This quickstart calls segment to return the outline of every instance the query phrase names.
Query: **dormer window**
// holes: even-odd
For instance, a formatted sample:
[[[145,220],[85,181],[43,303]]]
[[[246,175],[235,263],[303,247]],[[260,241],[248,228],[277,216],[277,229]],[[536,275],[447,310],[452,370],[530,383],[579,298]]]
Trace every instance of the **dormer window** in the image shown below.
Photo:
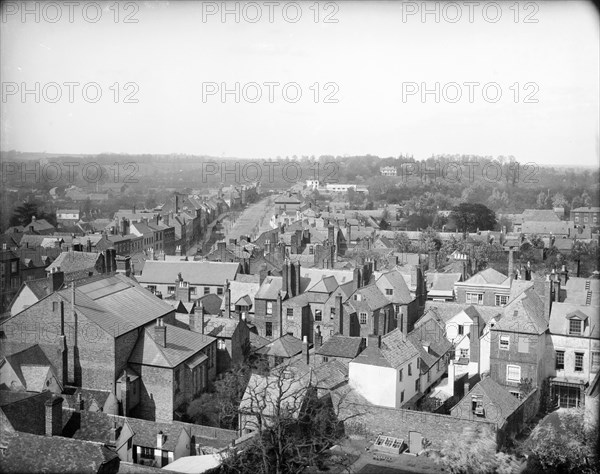
[[[569,320],[569,335],[581,335],[582,333],[582,323],[584,322],[578,319],[574,318]]]

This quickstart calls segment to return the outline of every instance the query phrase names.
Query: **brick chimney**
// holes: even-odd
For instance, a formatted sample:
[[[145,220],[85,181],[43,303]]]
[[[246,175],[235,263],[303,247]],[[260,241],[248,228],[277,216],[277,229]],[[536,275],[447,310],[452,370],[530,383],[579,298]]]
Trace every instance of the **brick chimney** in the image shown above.
[[[568,271],[566,267],[567,266],[563,264],[562,267],[560,274],[560,282],[562,286],[565,286],[568,280]]]
[[[262,284],[263,283],[268,273],[267,269],[267,265],[264,263],[263,263],[260,268],[259,273],[259,284]]]
[[[381,348],[381,336],[377,335],[372,335],[372,334],[367,336],[367,346],[371,346],[379,348]]]
[[[176,300],[179,300],[188,304],[191,300],[191,289],[188,282],[181,279],[176,284],[176,291],[175,296]]]
[[[282,337],[284,335],[283,324],[282,298],[281,291],[278,291],[276,303],[277,319],[278,317],[279,327],[279,337]]]
[[[202,334],[204,333],[204,308],[202,303],[199,303],[195,310],[193,308],[189,316],[189,327],[191,331],[196,332]]]
[[[124,369],[123,374],[120,384],[121,384],[120,392],[121,398],[122,412],[123,416],[128,416],[129,414],[128,406],[129,402],[128,397],[129,399],[130,380],[128,375]]]
[[[515,272],[514,269],[514,251],[512,247],[509,249],[508,264],[508,274],[511,284],[514,277]]]
[[[360,272],[357,266],[353,270],[353,286],[354,290],[355,290],[361,287]]]
[[[554,289],[553,293],[554,293],[553,301],[556,302],[560,302],[561,292],[561,278],[559,274],[554,274],[554,279],[553,286],[554,284]]]
[[[224,297],[225,317],[227,318],[231,318],[231,295],[230,284],[229,280],[226,280],[225,285]]]
[[[154,328],[154,340],[158,345],[162,347],[166,347],[166,327],[163,322],[162,318],[157,318],[155,327]]]
[[[302,347],[302,355],[304,362],[308,365],[310,365],[310,361],[309,346],[307,336],[303,336]]]
[[[45,436],[59,436],[62,432],[62,410],[63,398],[58,396],[54,396],[45,402]]]
[[[300,261],[298,261],[294,264],[295,282],[294,280],[295,288],[295,295],[300,295],[301,291],[301,266]]]
[[[346,226],[346,240],[348,245],[350,244],[351,240],[351,225],[347,223]]]
[[[112,447],[116,447],[117,441],[120,434],[121,429],[117,427],[117,423],[116,419],[113,419],[113,423],[112,426],[109,431],[109,440],[107,444],[108,446]]]
[[[62,286],[64,282],[64,272],[61,271],[59,267],[53,267],[47,277],[48,278],[49,286],[53,292],[58,290]]]
[[[552,302],[554,298],[553,291],[553,278],[548,274],[544,283],[544,316],[547,321],[549,318],[551,311]]]
[[[323,338],[320,327],[317,327],[317,331],[315,333],[315,346],[316,348],[321,347],[323,340]]]
[[[470,340],[470,362],[475,362],[480,363],[480,323],[479,316],[475,315],[473,318],[472,324],[470,328],[470,332],[469,336]]]
[[[287,258],[284,261],[281,274],[282,274],[282,282],[281,291],[285,292],[289,290],[289,262]],[[292,296],[290,295],[288,294],[288,296]]]
[[[527,265],[525,271],[525,279],[526,281],[530,281],[531,279],[531,274],[532,270],[531,269],[531,265],[529,261],[528,260]]]
[[[398,256],[396,255],[392,255],[388,257],[388,266],[391,267],[395,267],[397,264],[398,266]]]
[[[68,349],[67,342],[65,334],[65,324],[64,305],[64,301],[60,301],[60,327],[59,348],[58,350],[59,354],[60,366],[59,379],[62,386],[65,387],[68,383],[68,359]]]

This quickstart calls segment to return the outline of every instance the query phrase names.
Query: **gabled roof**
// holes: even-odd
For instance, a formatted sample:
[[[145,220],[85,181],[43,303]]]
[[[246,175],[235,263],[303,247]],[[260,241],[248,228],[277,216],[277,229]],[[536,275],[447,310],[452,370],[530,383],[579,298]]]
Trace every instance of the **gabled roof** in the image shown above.
[[[381,291],[385,281],[393,287],[393,295],[385,295],[386,299],[395,304],[408,304],[414,299],[411,295],[408,286],[404,277],[400,272],[395,269],[384,273],[379,276],[376,275],[376,285]]]
[[[434,293],[437,295],[443,295],[452,296],[454,291],[454,284],[462,279],[462,273],[445,273],[431,272],[427,274],[428,293]]]
[[[233,335],[239,324],[242,324],[237,317],[233,318],[219,317],[205,317],[204,330],[204,334],[214,337],[225,338],[231,338]]]
[[[420,355],[419,351],[411,341],[402,332],[399,327],[381,337],[381,348],[374,344],[370,345],[351,362],[356,363],[386,367],[398,369],[407,362]]]
[[[340,335],[333,335],[319,347],[316,349],[315,354],[325,356],[334,357],[349,358],[354,359],[359,353],[364,344],[363,338],[359,337],[352,337]]]
[[[356,290],[346,303],[348,303],[357,313],[363,311],[374,311],[390,304],[390,302],[387,298],[375,284],[372,284]],[[360,300],[354,298],[355,295],[359,295]]]
[[[303,341],[289,334],[286,334],[257,350],[256,353],[265,356],[272,356],[286,358],[290,358],[302,352]]]
[[[488,268],[484,270],[479,272],[468,279],[463,283],[466,285],[499,285],[506,281],[508,277],[505,275],[492,268]]]
[[[560,222],[559,218],[553,210],[535,209],[526,209],[520,216],[522,223],[529,222]]]
[[[492,318],[497,316],[502,313],[503,309],[504,308],[492,306],[474,306],[469,303],[441,302],[432,301],[428,301],[425,303],[424,316],[431,312],[445,324],[451,319],[462,311],[464,311],[468,308],[473,308],[485,322],[487,324]],[[419,319],[416,324],[421,320]]]
[[[496,321],[496,325],[495,329],[524,333],[535,334],[542,334],[548,327],[548,322],[544,317],[544,303],[535,291],[533,286],[523,292],[514,300],[508,303],[503,309],[502,315]]]
[[[166,330],[166,346],[162,347],[155,341],[152,332],[155,329],[146,329],[141,333],[131,354],[128,363],[156,366],[169,368],[173,368],[193,357],[198,356],[206,358],[200,351],[216,339],[212,337],[174,326],[169,324],[165,324]]]
[[[491,377],[487,376],[475,385],[469,392],[465,398],[474,393],[480,390],[485,394],[496,409],[496,412],[504,419],[506,419],[520,406],[521,402],[514,396],[492,379]]]
[[[255,299],[277,300],[278,292],[282,291],[281,292],[282,299],[286,297],[287,292],[282,289],[282,277],[271,276],[267,276],[258,290],[255,295]]]
[[[308,287],[306,291],[313,292],[330,294],[332,292],[338,287],[338,283],[333,275],[325,276],[320,280],[316,282],[313,286]]]

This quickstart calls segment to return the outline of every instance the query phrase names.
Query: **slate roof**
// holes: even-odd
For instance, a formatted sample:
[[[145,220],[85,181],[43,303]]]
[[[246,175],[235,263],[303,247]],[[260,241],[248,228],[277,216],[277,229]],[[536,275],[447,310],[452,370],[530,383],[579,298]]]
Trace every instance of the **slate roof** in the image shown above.
[[[259,281],[251,282],[243,282],[234,280],[229,282],[230,296],[231,304],[245,305],[254,306],[254,298],[260,287]],[[223,297],[221,304],[221,310],[225,310],[225,300]],[[250,300],[240,301],[239,300],[245,297]]]
[[[525,234],[545,234],[568,235],[571,225],[568,221],[550,222],[535,222],[525,221],[522,225],[522,232]]]
[[[27,391],[36,392],[40,392],[45,388],[44,384],[48,371],[52,371],[52,365],[45,354],[37,344],[25,350],[6,356],[6,360],[11,366]]]
[[[462,279],[462,273],[444,273],[432,272],[427,274],[428,295],[429,294],[433,296],[437,295],[452,296],[454,292],[454,284]]]
[[[0,431],[11,427],[17,431],[35,434],[45,434],[45,408],[44,403],[54,395],[50,391],[45,391],[40,393],[18,392],[0,390],[0,411],[6,417],[6,421],[0,424]],[[27,414],[27,416],[22,415]]]
[[[566,284],[561,286],[561,293],[565,294],[564,303],[581,304],[586,304],[586,300],[588,295],[588,291],[591,291],[591,299],[590,306],[600,306],[600,280],[588,278],[568,277]],[[586,288],[588,284],[589,281],[589,290]]]
[[[193,285],[206,285],[217,286],[224,285],[226,280],[233,281],[238,273],[239,263],[213,262],[183,261],[146,261],[142,274],[138,278],[139,282],[145,284],[159,283],[162,284],[171,284],[178,278],[178,274],[181,273],[183,280],[188,282]]]
[[[584,207],[579,207],[571,210],[571,213],[576,212],[596,212],[596,213],[600,212],[600,207],[590,207],[582,206]]]
[[[271,341],[253,332],[249,332],[249,338],[250,344],[253,350],[256,350],[261,348],[269,344]]]
[[[318,281],[308,288],[306,291],[329,294],[335,290],[339,286],[333,274],[328,276],[324,276],[320,281]]]
[[[531,222],[560,222],[559,218],[553,210],[535,209],[526,209],[520,216],[522,223]]]
[[[569,335],[569,317],[575,315],[582,319],[587,319],[585,325],[583,335],[597,339],[600,337],[600,315],[598,311],[598,307],[594,307],[589,305],[579,305],[553,302],[550,315],[549,328],[551,334]],[[569,336],[573,338],[578,336]]]
[[[232,318],[220,317],[205,317],[204,328],[204,334],[214,337],[225,338],[231,338],[240,323],[239,319],[236,317]]]
[[[465,281],[464,284],[469,285],[500,285],[507,280],[508,277],[505,275],[492,268],[488,268],[474,275],[470,278]]]
[[[100,443],[96,443],[55,436],[49,437],[20,432],[14,433],[1,432],[0,434],[2,445],[7,448],[0,451],[0,462],[3,472],[50,472],[73,473],[86,473],[99,472],[108,468],[103,467],[106,463],[115,462],[118,469],[119,462],[117,453]],[[24,445],[28,449],[23,449]]]
[[[279,338],[274,340],[256,351],[256,353],[265,356],[273,356],[277,357],[290,358],[293,356],[302,352],[303,342],[299,339],[289,334],[286,334]]]
[[[363,344],[363,338],[359,337],[352,337],[340,335],[333,335],[319,347],[316,349],[315,354],[325,356],[334,357],[349,358],[353,359],[358,355]]]
[[[374,344],[368,345],[366,349],[355,358],[351,362],[356,363],[386,367],[399,368],[408,361],[420,355],[418,348],[402,333],[399,328],[397,328],[381,337],[381,348]]]
[[[427,337],[428,335],[426,331],[414,330],[408,334],[408,339],[418,351],[422,362],[421,365],[421,372],[426,373],[427,372],[426,368],[430,368],[445,354],[452,348],[452,343],[444,337],[437,338],[435,337]],[[424,345],[428,346],[428,350],[425,350]]]
[[[165,323],[166,331],[166,347],[162,347],[156,343],[151,333],[154,329],[145,329],[138,339],[129,359],[129,363],[156,366],[169,368],[173,368],[193,357],[197,356],[199,352],[215,340],[215,338]]]
[[[223,300],[221,297],[213,293],[211,293],[201,297],[197,299],[196,304],[197,309],[201,305],[203,306],[205,315],[216,315],[220,314]]]

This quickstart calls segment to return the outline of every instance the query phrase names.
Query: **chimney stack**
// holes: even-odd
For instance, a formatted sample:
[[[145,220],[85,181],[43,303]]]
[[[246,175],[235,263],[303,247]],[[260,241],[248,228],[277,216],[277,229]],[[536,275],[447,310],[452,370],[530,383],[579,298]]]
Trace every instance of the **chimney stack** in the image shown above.
[[[338,319],[338,324],[339,332],[340,334],[344,334],[344,325],[343,308],[342,295],[338,293],[335,297],[335,313]]]
[[[62,432],[62,410],[63,398],[58,396],[54,396],[45,402],[45,436],[59,436]]]
[[[512,247],[509,249],[508,264],[508,272],[511,284],[514,277],[514,251]]]
[[[355,267],[353,270],[353,276],[354,290],[355,290],[361,287],[360,274],[358,267]]]
[[[470,389],[470,384],[468,380],[464,383],[464,395],[462,396],[466,396]]]
[[[480,323],[479,316],[475,314],[470,330],[470,349],[469,354],[470,362],[474,362],[478,363],[478,368],[480,364]]]
[[[301,291],[301,266],[300,261],[297,261],[294,266],[295,276],[295,295],[300,295]]]
[[[544,316],[546,320],[549,320],[550,315],[551,311],[552,302],[554,299],[553,291],[554,293],[553,282],[553,275],[547,275],[544,284]]]
[[[157,318],[155,327],[154,328],[154,339],[157,344],[162,347],[166,347],[166,327],[163,322],[162,318]]]
[[[60,271],[60,268],[57,267],[53,267],[48,275],[49,285],[53,292],[58,291],[64,282],[64,272]]]
[[[377,335],[368,335],[367,340],[367,346],[373,346],[379,348],[381,348],[381,336]]]
[[[130,380],[126,370],[124,370],[121,382],[120,394],[121,398],[122,412],[125,417],[129,415],[128,405],[129,403],[129,393],[128,393],[130,385]]]
[[[279,337],[282,337],[284,334],[283,323],[282,298],[281,291],[278,291],[277,297],[276,304],[277,317],[279,322]]]
[[[226,318],[231,318],[231,297],[230,284],[229,280],[226,280],[225,285],[224,297],[225,315]]]
[[[303,359],[307,365],[310,365],[310,361],[309,348],[307,336],[303,336],[302,347],[302,353]]]

